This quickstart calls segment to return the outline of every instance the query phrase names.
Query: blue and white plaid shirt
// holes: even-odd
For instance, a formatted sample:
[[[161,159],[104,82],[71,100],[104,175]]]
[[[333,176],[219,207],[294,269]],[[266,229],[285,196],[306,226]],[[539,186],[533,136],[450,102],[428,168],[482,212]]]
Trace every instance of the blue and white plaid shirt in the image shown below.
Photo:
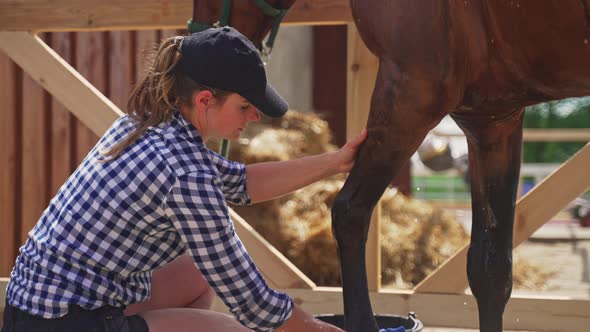
[[[236,204],[249,204],[250,198],[246,189],[245,165],[229,161],[207,149],[195,127],[183,119],[176,110],[170,121],[151,128],[115,160],[99,163],[103,157],[99,152],[122,140],[136,127],[127,115],[117,120],[84,160],[52,200],[21,249],[7,289],[8,303],[38,317],[53,318],[65,315],[69,305],[78,305],[91,310],[105,305],[124,306],[150,298],[152,272],[187,251],[209,283],[242,324],[257,331],[270,331],[278,327],[291,316],[294,302],[287,295],[270,289],[253,263],[235,232],[229,216],[226,201]]]

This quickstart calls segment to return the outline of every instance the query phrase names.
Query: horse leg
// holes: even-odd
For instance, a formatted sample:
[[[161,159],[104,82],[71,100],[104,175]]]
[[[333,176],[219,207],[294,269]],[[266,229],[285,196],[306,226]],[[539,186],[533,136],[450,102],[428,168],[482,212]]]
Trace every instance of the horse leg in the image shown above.
[[[473,217],[470,247],[468,253],[467,269],[469,284],[478,304],[480,332],[502,332],[502,317],[505,306],[510,297],[512,286],[512,264],[513,222],[521,157],[523,111],[519,109],[507,115],[496,118],[490,115],[476,116],[453,115],[453,117],[466,134],[468,143],[471,181],[472,209]]]
[[[332,225],[337,244],[341,268],[344,304],[345,331],[365,332],[378,330],[371,307],[367,283],[365,260],[365,247],[372,210],[391,180],[416,150],[428,131],[452,108],[448,105],[447,95],[441,87],[426,79],[414,79],[411,74],[401,75],[396,65],[390,61],[381,59],[375,88],[373,92],[369,117],[367,125],[368,137],[359,152],[356,163],[345,183],[335,200],[332,210]]]

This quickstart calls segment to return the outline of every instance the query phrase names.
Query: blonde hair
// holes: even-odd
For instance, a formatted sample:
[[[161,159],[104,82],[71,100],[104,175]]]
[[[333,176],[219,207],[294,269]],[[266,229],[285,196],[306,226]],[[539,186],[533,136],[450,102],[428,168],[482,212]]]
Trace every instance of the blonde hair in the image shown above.
[[[182,106],[193,107],[193,93],[204,90],[210,90],[219,103],[223,103],[230,93],[226,91],[205,86],[196,82],[176,68],[181,57],[180,47],[184,36],[175,36],[163,41],[156,52],[153,62],[146,75],[134,88],[130,95],[125,112],[138,124],[135,130],[123,140],[115,144],[107,151],[100,152],[104,156],[108,157],[107,161],[115,159],[129,146],[135,142],[148,128],[170,120],[172,112]]]

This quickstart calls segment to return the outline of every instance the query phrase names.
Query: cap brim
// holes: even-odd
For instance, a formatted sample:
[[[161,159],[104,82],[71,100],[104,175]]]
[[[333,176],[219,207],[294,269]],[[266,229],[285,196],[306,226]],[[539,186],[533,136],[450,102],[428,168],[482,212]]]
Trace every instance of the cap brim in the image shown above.
[[[248,100],[255,106],[263,113],[268,116],[276,118],[283,116],[287,112],[288,108],[288,104],[278,93],[273,87],[268,84],[266,84],[265,94],[263,98],[253,98]]]

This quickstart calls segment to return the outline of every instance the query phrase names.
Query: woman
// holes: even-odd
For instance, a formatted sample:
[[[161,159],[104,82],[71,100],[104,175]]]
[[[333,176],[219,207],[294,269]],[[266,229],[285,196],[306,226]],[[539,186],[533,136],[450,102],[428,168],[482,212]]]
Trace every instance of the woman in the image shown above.
[[[365,138],[365,132],[336,152],[289,161],[245,165],[229,161],[206,148],[205,143],[209,137],[236,139],[247,125],[260,119],[258,111],[277,118],[286,112],[287,104],[266,81],[263,65],[254,46],[236,30],[226,27],[207,30],[187,37],[177,37],[166,40],[160,47],[150,72],[134,89],[128,105],[128,114],[115,122],[60,190],[31,232],[17,259],[8,287],[3,331],[249,331],[341,331],[317,320],[294,304],[289,295],[269,289],[234,231],[226,203],[247,204],[268,200],[285,194],[335,173],[349,171],[359,146]],[[215,292],[228,307],[234,316],[209,311]]]

